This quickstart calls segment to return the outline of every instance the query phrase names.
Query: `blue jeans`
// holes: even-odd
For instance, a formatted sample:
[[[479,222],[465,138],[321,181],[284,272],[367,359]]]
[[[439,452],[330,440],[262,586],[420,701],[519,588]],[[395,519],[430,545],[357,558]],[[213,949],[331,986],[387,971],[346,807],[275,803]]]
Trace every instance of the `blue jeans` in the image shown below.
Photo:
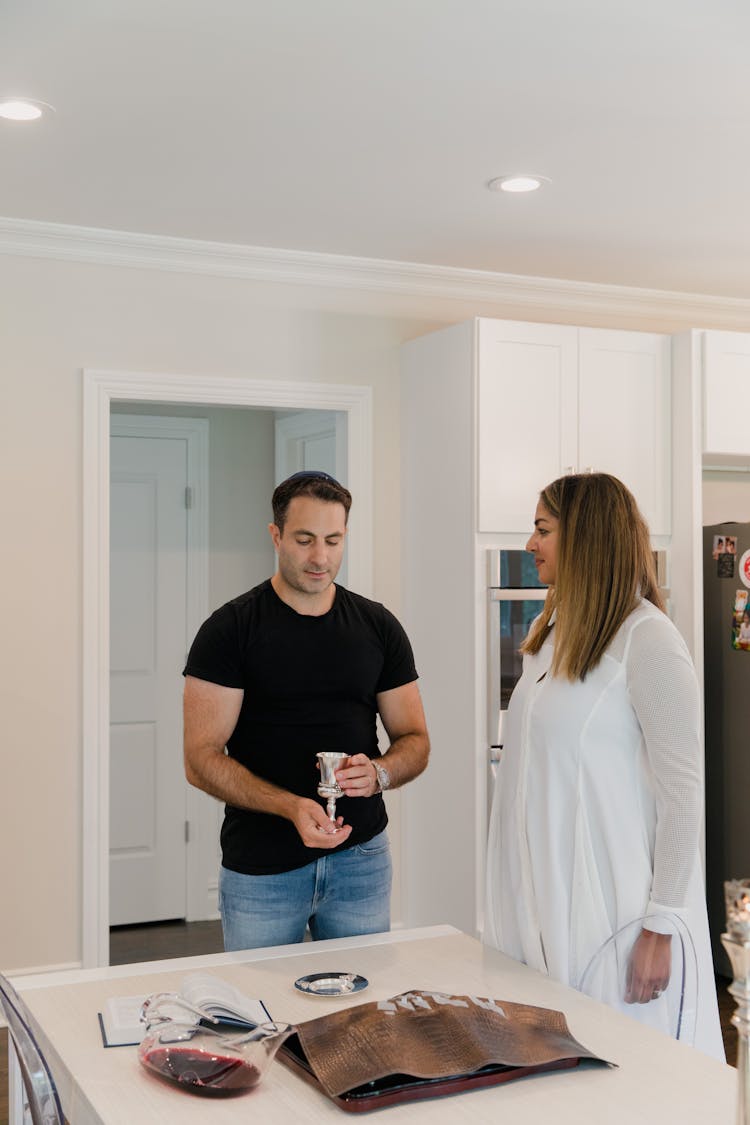
[[[302,942],[308,925],[313,939],[327,939],[388,931],[390,926],[391,856],[387,835],[385,830],[366,843],[328,854],[300,868],[283,873],[266,875],[246,875],[220,867],[219,902],[226,951]]]

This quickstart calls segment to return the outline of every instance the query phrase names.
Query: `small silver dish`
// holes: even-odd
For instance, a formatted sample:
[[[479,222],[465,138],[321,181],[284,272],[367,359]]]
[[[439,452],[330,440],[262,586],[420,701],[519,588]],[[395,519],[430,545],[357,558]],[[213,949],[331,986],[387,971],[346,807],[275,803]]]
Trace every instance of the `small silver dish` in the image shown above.
[[[344,996],[359,992],[366,988],[369,984],[368,980],[360,975],[348,972],[320,972],[306,975],[297,979],[293,984],[296,989],[309,995],[324,997],[331,997]]]

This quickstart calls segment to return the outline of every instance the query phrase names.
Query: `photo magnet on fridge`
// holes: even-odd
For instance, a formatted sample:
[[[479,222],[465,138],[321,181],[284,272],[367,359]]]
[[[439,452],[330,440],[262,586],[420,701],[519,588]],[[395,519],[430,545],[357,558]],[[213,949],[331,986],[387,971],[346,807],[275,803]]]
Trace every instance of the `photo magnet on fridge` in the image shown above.
[[[732,625],[732,647],[737,650],[750,652],[750,607],[748,607],[748,590],[737,590],[734,603]]]
[[[717,565],[717,577],[733,579],[735,576],[735,554],[724,553],[718,556]]]
[[[750,588],[750,550],[746,550],[742,555],[739,564],[739,577],[745,587]]]

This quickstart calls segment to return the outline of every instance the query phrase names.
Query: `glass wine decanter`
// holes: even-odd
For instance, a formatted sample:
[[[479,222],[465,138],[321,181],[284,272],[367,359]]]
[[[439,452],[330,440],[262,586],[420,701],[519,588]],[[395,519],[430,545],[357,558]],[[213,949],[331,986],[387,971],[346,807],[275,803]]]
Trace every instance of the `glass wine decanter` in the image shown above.
[[[293,1030],[292,1025],[273,1022],[264,1023],[246,1032],[228,1034],[197,1020],[219,1023],[215,1018],[189,1004],[175,994],[161,993],[148,998],[143,1005],[142,1018],[146,1023],[146,1033],[138,1049],[138,1057],[143,1066],[161,1078],[193,1092],[212,1095],[236,1094],[249,1090],[258,1084],[279,1048]]]

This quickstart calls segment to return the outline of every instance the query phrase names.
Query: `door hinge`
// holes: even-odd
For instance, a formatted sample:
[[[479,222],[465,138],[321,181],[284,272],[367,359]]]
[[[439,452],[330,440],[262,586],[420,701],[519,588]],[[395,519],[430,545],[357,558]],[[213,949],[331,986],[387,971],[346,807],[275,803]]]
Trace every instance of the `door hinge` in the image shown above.
[[[185,509],[192,509],[193,491],[191,486],[185,486]]]
[[[184,835],[185,843],[188,843],[190,839],[190,824],[187,819],[184,823]]]

